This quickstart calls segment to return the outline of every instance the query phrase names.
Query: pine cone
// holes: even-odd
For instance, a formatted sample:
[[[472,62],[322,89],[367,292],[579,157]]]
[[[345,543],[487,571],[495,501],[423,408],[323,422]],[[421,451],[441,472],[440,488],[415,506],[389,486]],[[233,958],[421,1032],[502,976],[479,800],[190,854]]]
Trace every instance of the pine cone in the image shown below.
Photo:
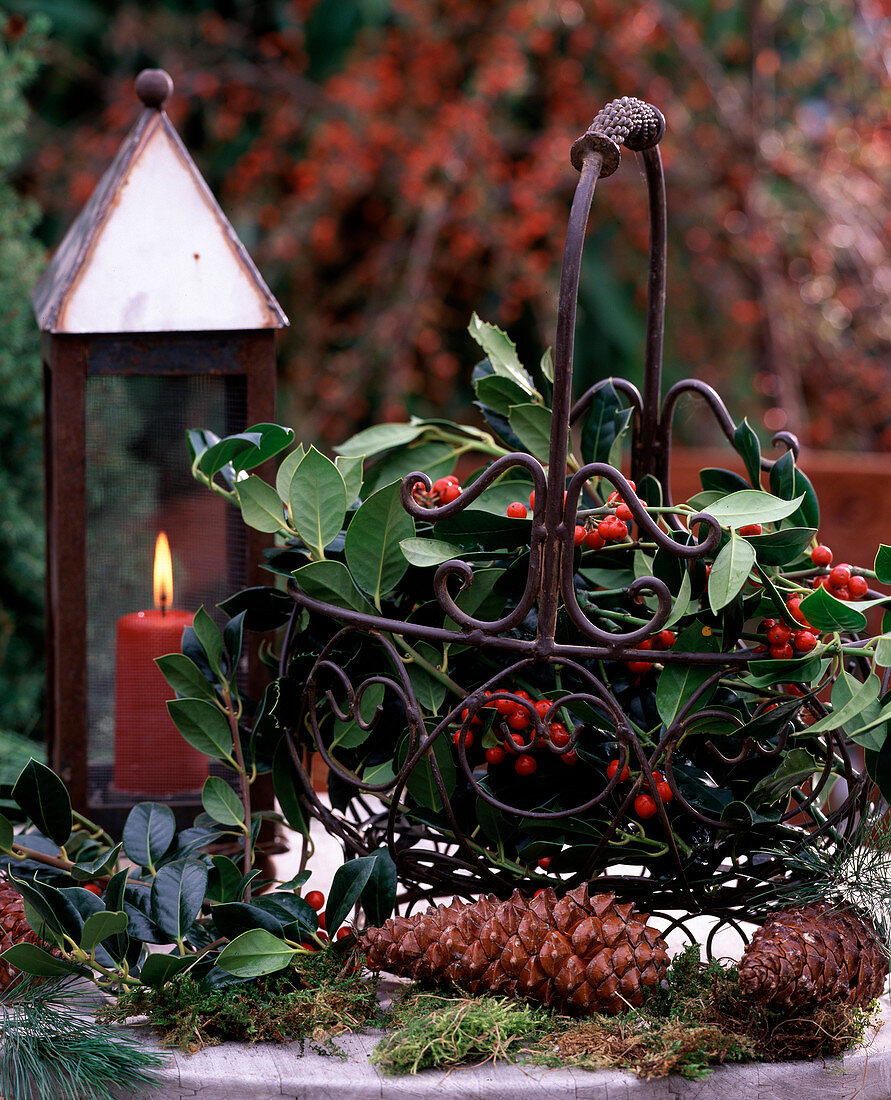
[[[473,995],[484,992],[521,996],[576,1015],[617,1014],[642,1004],[645,987],[659,984],[668,966],[668,951],[656,928],[646,925],[647,914],[634,914],[632,904],[617,904],[613,893],[589,896],[584,884],[560,899],[550,887],[529,900],[516,891],[505,903],[489,894],[472,903],[453,902],[410,917],[393,917],[380,928],[366,929],[359,939],[371,966],[413,978],[453,985]]]
[[[849,909],[836,909],[822,901],[772,914],[754,936],[744,951],[739,967],[740,988],[747,996],[773,1007],[795,1008],[808,1003],[820,1004],[832,1001],[857,1006],[870,1002],[881,993],[888,970],[888,960],[870,922]]]
[[[31,943],[47,948],[46,944],[32,930],[26,919],[21,895],[6,879],[0,878],[0,952],[17,943]],[[20,972],[0,957],[0,991],[6,989]]]

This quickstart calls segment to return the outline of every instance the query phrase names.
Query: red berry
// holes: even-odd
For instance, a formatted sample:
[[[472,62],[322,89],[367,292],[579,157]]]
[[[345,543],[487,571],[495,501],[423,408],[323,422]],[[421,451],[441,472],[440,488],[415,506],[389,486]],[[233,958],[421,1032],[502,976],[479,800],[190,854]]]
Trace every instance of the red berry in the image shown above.
[[[659,649],[671,649],[675,643],[676,639],[675,633],[672,630],[664,629],[657,634],[655,640],[656,647]]]
[[[521,707],[514,710],[507,718],[507,724],[511,729],[519,731],[526,729],[531,724],[531,719],[529,714],[525,707]]]
[[[849,601],[851,598],[851,594],[849,586],[845,585],[835,589],[830,589],[832,595],[837,599],[843,601]]]
[[[531,776],[537,769],[537,761],[530,755],[526,754],[522,754],[517,757],[514,765],[516,773],[522,776]]]
[[[304,899],[316,912],[320,912],[324,906],[325,902],[325,895],[320,891],[315,890],[308,892]]]
[[[502,764],[506,756],[504,748],[500,746],[493,746],[486,750],[485,755],[487,763],[491,766],[496,766]]]
[[[461,713],[461,717],[462,723],[467,724],[469,720],[470,725],[477,727],[482,725],[483,721],[478,714],[475,713],[471,716],[470,708],[464,708]]]
[[[551,705],[550,701],[546,699],[540,699],[534,703],[534,710],[536,711],[540,718],[544,719],[545,716],[550,709]]]
[[[774,618],[766,618],[760,623],[759,632],[765,633],[778,624],[778,620]]]
[[[326,928],[326,916],[325,912],[320,912],[318,915],[318,928],[324,931]]]
[[[574,531],[574,545],[577,547],[581,545],[585,540],[587,533],[586,528],[580,525],[576,525]]]
[[[771,658],[776,659],[790,659],[795,655],[792,646],[789,642],[781,644],[774,644],[769,647],[769,653]]]
[[[447,475],[442,479],[444,482],[456,485],[460,485],[460,480],[456,475],[452,474],[453,475]]]
[[[813,548],[811,552],[811,559],[814,564],[821,567],[825,567],[831,564],[833,557],[832,551],[827,545],[820,544]]]
[[[467,749],[471,748],[474,742],[474,736],[472,732],[468,730],[466,732],[460,729],[454,732],[453,737],[453,743],[457,746],[463,742]]]
[[[459,497],[461,493],[461,489],[459,485],[448,483],[439,493],[439,499],[441,504],[449,504]]]
[[[800,631],[796,631],[792,637],[794,648],[803,653],[812,651],[817,646],[817,638],[811,631],[804,630]]]
[[[633,514],[627,504],[623,503],[616,508],[615,516],[620,520],[629,522],[633,520]]]
[[[643,661],[632,661],[627,664],[628,669],[631,673],[641,675],[649,671],[652,667],[652,663]]]
[[[605,543],[597,528],[593,528],[586,533],[585,544],[589,549],[601,549]]]
[[[665,803],[669,802],[674,798],[671,786],[664,780],[656,784],[656,791],[661,801]]]
[[[318,938],[324,942],[329,942],[329,937],[326,931],[320,928],[317,934]]]
[[[552,722],[549,728],[549,738],[552,744],[558,747],[563,747],[570,743],[570,735],[568,730],[564,724],[560,722]]]
[[[526,518],[528,513],[525,505],[521,502],[512,502],[507,507],[506,513],[509,518]]]
[[[337,930],[335,938],[339,940],[347,937],[351,935],[350,929],[346,926],[343,926]]]
[[[516,709],[517,704],[509,698],[502,697],[495,700],[494,705],[496,712],[501,715],[505,716],[513,713]]]
[[[767,640],[772,645],[777,645],[786,643],[791,639],[792,633],[791,629],[784,623],[776,623],[767,633]]]
[[[868,583],[865,577],[857,575],[851,577],[847,587],[851,597],[855,599],[859,599],[866,595],[868,591]]]
[[[573,766],[577,763],[578,757],[574,749],[562,754],[560,758],[563,763],[567,765]]]
[[[641,818],[645,820],[650,818],[656,814],[657,808],[655,800],[649,794],[639,794],[635,800],[634,805],[635,813]]]
[[[828,576],[829,584],[832,588],[842,587],[850,581],[852,574],[851,566],[841,563],[832,568]]]
[[[549,856],[545,856],[538,859],[537,863],[539,867],[545,870],[549,868],[551,861],[552,857]]]
[[[796,596],[787,601],[787,609],[792,617],[806,627],[810,626],[809,622],[800,608],[801,597]]]
[[[529,496],[529,508],[534,510],[535,504],[535,491],[533,490]]]
[[[612,779],[615,775],[619,767],[619,760],[612,760],[607,767],[607,774],[609,779]],[[630,777],[630,772],[627,764],[625,764],[619,778],[619,782],[626,782]]]
[[[739,534],[742,536],[756,536],[762,534],[762,525],[758,523],[745,525],[739,528]]]
[[[92,883],[86,883],[82,885],[82,888],[100,897],[102,896],[102,889],[98,884],[90,882]]]

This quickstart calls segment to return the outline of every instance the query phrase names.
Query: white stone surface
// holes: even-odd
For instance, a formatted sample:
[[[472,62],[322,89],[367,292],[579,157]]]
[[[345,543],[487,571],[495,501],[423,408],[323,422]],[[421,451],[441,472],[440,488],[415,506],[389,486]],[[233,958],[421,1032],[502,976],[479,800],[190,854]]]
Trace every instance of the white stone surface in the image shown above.
[[[345,1061],[293,1044],[225,1044],[191,1055],[171,1054],[163,1088],[151,1095],[153,1100],[390,1100],[436,1096],[440,1100],[506,1100],[669,1100],[680,1097],[697,1100],[887,1100],[891,1095],[891,1031],[881,1029],[868,1049],[855,1051],[842,1059],[769,1065],[751,1064],[717,1067],[709,1078],[691,1083],[675,1076],[647,1083],[630,1074],[613,1071],[550,1070],[539,1067],[488,1064],[449,1070],[426,1070],[419,1075],[397,1078],[380,1076],[367,1058],[382,1032],[343,1036],[337,1041],[345,1055]],[[883,998],[883,1020],[891,1011],[887,998]]]

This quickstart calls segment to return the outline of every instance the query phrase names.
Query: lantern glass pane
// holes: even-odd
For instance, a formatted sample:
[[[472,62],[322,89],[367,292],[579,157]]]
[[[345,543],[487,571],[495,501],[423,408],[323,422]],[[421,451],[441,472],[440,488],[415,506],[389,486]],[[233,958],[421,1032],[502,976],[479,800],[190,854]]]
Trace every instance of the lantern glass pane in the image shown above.
[[[200,788],[207,762],[182,757],[182,740],[171,725],[167,734],[162,727],[167,718],[164,700],[174,696],[164,683],[152,685],[153,658],[178,649],[183,627],[202,604],[222,626],[225,619],[215,606],[245,584],[246,538],[237,511],[191,478],[186,430],[205,427],[222,436],[245,428],[245,381],[241,376],[104,375],[88,377],[86,389],[87,582],[87,632],[90,804],[113,805],[139,794],[164,799]],[[163,612],[154,605],[153,568],[157,536],[166,533],[172,561],[172,593],[166,590]]]

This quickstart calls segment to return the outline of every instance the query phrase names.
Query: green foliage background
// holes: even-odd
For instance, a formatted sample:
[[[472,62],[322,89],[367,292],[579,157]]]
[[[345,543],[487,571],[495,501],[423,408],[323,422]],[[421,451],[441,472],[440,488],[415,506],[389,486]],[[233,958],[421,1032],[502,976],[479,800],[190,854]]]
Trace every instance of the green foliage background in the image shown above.
[[[43,597],[44,551],[41,370],[38,338],[29,296],[43,264],[43,250],[32,235],[41,213],[36,203],[18,195],[12,177],[24,152],[29,113],[23,91],[33,78],[47,25],[38,18],[26,24],[7,19],[0,45],[0,394],[0,454],[3,460],[0,481],[0,700],[0,751],[5,759],[11,752],[21,756],[21,748],[13,733],[39,735],[42,729],[43,663]]]

